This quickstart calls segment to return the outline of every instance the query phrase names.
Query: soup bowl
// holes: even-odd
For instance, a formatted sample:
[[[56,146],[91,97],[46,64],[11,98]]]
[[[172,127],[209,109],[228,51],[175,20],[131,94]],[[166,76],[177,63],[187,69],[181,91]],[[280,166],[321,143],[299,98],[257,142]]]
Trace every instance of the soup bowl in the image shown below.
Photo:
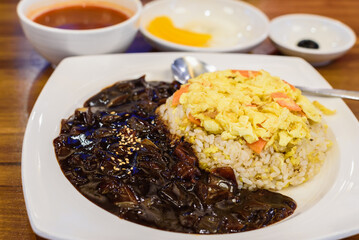
[[[63,59],[70,56],[104,54],[108,53],[125,52],[133,40],[138,30],[138,21],[142,8],[142,3],[138,0],[102,0],[98,1],[84,0],[75,1],[61,0],[21,0],[17,6],[17,13],[23,30],[26,37],[36,50],[46,59],[53,64],[56,65]],[[80,4],[92,4],[97,6],[121,11],[129,17],[126,20],[117,24],[101,28],[83,30],[63,29],[47,26],[34,22],[32,16],[36,12],[43,11],[40,9],[52,9],[58,6],[72,6]]]

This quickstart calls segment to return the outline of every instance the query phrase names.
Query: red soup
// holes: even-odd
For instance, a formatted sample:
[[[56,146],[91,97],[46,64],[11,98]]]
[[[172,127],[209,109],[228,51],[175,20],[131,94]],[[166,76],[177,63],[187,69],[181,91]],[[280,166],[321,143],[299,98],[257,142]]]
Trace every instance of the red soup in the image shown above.
[[[74,5],[62,7],[54,8],[46,11],[33,18],[33,21],[40,24],[51,27],[63,29],[78,30],[94,29],[106,27],[120,23],[128,19],[129,15],[119,10],[95,5],[82,5]]]

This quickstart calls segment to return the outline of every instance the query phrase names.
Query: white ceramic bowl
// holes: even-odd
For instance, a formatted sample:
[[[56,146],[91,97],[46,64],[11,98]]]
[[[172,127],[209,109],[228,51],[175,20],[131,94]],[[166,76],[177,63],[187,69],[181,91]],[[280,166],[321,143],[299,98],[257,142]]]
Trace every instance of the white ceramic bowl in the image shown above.
[[[309,14],[288,14],[273,19],[270,24],[270,30],[269,34],[270,38],[275,45],[283,54],[301,57],[314,65],[324,65],[337,58],[345,54],[356,42],[356,36],[351,28],[339,21],[326,17]],[[319,44],[319,49],[312,49],[300,47],[297,46],[298,42],[306,39],[313,40]]]
[[[151,45],[158,49],[166,51],[186,51],[209,52],[247,52],[254,48],[267,38],[268,32],[269,21],[266,15],[258,9],[247,3],[234,0],[182,0],[178,1],[168,0],[159,0],[151,2],[144,7],[140,22],[140,30]],[[173,43],[159,38],[153,35],[146,29],[151,20],[158,16],[163,15],[170,17],[176,27],[183,28],[194,31],[200,30],[205,33],[211,33],[213,44],[208,47],[195,47]]]
[[[52,63],[56,65],[65,57],[80,55],[89,55],[110,53],[119,52],[124,52],[129,46],[133,40],[138,30],[138,21],[142,8],[142,3],[138,0],[105,0],[97,1],[97,3],[105,2],[105,3],[119,6],[132,17],[123,22],[112,26],[102,28],[86,30],[71,30],[54,28],[38,24],[29,19],[29,14],[37,9],[44,8],[57,4],[67,2],[71,2],[71,0],[21,0],[17,7],[17,13],[21,23],[24,32],[27,38],[38,52],[45,58]],[[84,0],[79,1],[86,2]]]

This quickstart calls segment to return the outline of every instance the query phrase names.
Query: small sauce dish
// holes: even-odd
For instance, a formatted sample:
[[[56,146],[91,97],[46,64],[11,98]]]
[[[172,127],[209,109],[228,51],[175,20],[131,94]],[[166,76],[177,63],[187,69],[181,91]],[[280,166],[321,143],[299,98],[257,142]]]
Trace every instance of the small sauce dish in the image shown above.
[[[64,0],[21,0],[17,6],[17,13],[22,27],[26,37],[36,50],[46,59],[54,65],[56,65],[63,59],[67,57],[81,55],[91,55],[124,52],[132,42],[138,30],[138,22],[142,9],[142,3],[138,0]],[[88,29],[79,28],[75,30],[71,27],[65,29],[41,24],[34,21],[36,15],[40,15],[47,11],[75,6],[81,8],[91,5],[98,6],[99,9],[104,8],[112,9],[121,12],[127,16],[125,20],[116,24],[98,28]],[[108,16],[108,13],[99,13],[104,15]]]
[[[272,41],[279,51],[286,55],[297,56],[306,60],[314,66],[322,66],[328,64],[333,60],[342,56],[351,48],[352,48],[356,41],[356,36],[353,30],[343,23],[337,20],[322,16],[309,14],[288,14],[273,19],[270,24],[269,36]]]
[[[269,21],[266,15],[258,9],[247,3],[241,1],[229,0],[183,0],[179,1],[167,0],[159,0],[148,3],[144,8],[140,20],[140,30],[151,45],[160,50],[167,51],[184,51],[207,52],[247,52],[262,43],[268,37],[268,31]],[[186,31],[207,35],[211,35],[211,38],[206,46],[197,46],[189,44],[182,44],[159,37],[149,31],[149,25],[155,19],[163,16],[167,17],[180,32],[170,29],[166,33],[169,39],[174,39],[182,37],[186,38],[181,40],[190,40],[193,34]]]

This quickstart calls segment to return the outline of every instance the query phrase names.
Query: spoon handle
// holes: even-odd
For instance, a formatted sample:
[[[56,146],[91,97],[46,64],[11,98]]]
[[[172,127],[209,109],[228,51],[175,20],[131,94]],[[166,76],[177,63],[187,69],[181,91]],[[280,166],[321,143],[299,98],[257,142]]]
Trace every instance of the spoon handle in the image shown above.
[[[295,86],[299,89],[304,93],[307,93],[313,95],[322,96],[333,97],[337,97],[355,100],[359,100],[359,91],[354,91],[338,89],[321,89],[309,88],[301,86]]]

